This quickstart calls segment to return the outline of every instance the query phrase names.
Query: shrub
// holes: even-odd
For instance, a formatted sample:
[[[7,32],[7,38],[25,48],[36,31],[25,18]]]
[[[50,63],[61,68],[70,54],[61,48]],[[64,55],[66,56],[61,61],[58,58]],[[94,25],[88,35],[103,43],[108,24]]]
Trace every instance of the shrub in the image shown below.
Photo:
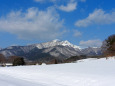
[[[23,58],[21,57],[17,57],[19,58],[15,58],[13,62],[13,66],[25,65],[25,62]]]

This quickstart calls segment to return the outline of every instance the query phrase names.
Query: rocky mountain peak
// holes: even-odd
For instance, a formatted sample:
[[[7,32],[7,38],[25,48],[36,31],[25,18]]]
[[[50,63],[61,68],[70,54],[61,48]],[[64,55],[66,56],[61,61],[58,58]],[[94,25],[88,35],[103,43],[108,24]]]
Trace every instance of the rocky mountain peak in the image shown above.
[[[57,39],[47,42],[38,44],[34,44],[34,46],[35,46],[39,49],[47,48],[57,46],[61,45],[59,46],[68,46],[69,47],[76,48],[80,49],[80,47],[72,44],[68,41],[66,40],[67,41],[63,41]],[[33,46],[33,45],[32,44],[32,46]]]

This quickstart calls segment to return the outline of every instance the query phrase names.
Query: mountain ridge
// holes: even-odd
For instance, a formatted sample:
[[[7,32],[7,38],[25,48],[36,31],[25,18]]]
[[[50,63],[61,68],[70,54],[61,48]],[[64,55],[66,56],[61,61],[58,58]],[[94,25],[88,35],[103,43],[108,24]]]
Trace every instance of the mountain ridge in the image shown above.
[[[68,58],[72,56],[81,55],[100,55],[101,53],[101,49],[99,48],[94,48],[88,47],[90,48],[81,49],[80,46],[77,46],[72,44],[66,40],[67,41],[54,40],[53,41],[45,42],[46,43],[35,44],[24,46],[12,46],[5,48],[1,50],[0,49],[0,53],[7,57],[8,58],[10,56],[22,56],[26,58],[26,59],[33,60],[38,60],[42,58],[44,58],[42,59],[48,58],[63,59]]]

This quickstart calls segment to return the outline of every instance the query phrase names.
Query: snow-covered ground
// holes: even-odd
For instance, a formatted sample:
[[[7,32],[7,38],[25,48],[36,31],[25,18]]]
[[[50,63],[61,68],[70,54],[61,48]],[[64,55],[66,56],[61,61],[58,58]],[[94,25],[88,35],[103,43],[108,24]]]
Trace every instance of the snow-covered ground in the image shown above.
[[[115,86],[115,59],[111,58],[107,60],[104,58],[102,59],[90,59],[82,60],[76,63],[59,64],[55,65],[51,65],[33,66],[29,66],[11,67],[1,67],[0,70],[0,86]]]

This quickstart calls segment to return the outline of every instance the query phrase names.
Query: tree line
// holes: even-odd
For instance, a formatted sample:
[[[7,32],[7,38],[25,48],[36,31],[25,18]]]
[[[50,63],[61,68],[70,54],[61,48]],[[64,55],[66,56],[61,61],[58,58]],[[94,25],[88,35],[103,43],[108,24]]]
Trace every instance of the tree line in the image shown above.
[[[1,65],[5,65],[7,63],[12,63],[13,66],[24,65],[25,65],[25,62],[23,57],[17,56],[10,56],[6,58],[3,54],[0,54],[0,63]]]

